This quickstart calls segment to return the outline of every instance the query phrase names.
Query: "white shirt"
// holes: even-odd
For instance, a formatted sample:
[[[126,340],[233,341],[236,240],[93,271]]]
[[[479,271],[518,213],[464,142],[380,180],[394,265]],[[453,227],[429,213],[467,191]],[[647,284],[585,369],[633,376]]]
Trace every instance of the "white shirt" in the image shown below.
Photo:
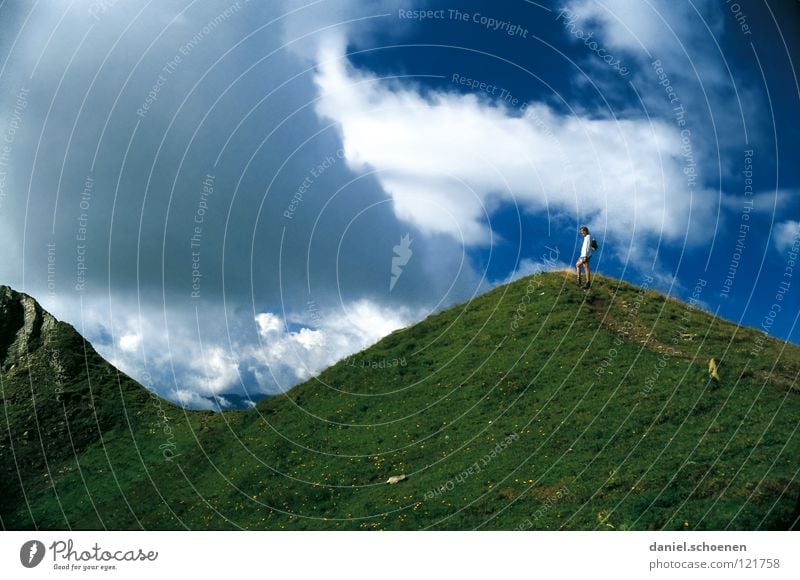
[[[593,251],[591,247],[591,236],[592,235],[588,234],[584,236],[582,248],[580,257],[591,257]]]

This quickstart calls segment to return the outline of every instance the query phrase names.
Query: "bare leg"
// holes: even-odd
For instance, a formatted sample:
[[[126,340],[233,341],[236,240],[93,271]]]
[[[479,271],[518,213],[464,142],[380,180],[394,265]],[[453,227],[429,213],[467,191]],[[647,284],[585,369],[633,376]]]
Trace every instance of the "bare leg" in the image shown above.
[[[590,282],[590,272],[589,261],[587,260],[583,263],[586,275],[586,283],[589,284]]]

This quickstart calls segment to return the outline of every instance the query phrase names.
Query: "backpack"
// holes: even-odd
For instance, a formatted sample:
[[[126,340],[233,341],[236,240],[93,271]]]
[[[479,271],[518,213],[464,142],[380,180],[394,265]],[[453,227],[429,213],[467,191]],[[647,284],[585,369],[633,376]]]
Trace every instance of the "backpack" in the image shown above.
[[[590,241],[590,246],[592,250],[593,251],[597,251],[598,247],[597,241],[593,238]]]

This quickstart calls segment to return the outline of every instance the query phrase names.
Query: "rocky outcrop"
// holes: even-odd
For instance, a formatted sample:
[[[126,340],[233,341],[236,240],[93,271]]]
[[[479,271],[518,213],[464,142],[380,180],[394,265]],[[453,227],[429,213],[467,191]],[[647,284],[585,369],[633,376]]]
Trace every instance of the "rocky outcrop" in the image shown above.
[[[127,414],[146,425],[157,424],[156,407],[150,403],[151,396],[146,389],[116,369],[99,355],[70,324],[58,320],[41,307],[34,298],[4,286],[0,286],[0,431],[0,524],[6,520],[10,512],[26,504],[26,496],[50,488],[57,479],[75,468],[76,462],[90,448],[105,445],[112,433],[118,437],[129,429]]]
[[[48,337],[52,335],[58,322],[51,314],[41,308],[35,299],[26,294],[17,292],[6,286],[0,286],[0,368],[4,370],[12,368],[27,357],[30,352],[39,346],[46,345]]]

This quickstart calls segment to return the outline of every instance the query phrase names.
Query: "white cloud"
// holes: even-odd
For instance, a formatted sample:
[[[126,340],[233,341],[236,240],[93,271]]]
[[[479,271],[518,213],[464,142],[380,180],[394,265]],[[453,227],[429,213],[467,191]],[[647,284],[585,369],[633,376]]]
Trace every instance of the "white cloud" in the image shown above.
[[[265,336],[275,332],[279,332],[282,330],[283,326],[279,317],[269,312],[260,313],[255,316],[255,320],[257,324],[259,332],[262,336]]]
[[[42,305],[58,317],[77,321],[76,329],[89,339],[100,354],[112,364],[164,397],[179,404],[201,409],[225,408],[232,405],[227,395],[253,396],[278,393],[312,377],[336,362],[368,347],[390,333],[418,321],[427,314],[427,310],[385,306],[368,299],[333,306],[320,303],[312,310],[286,313],[286,318],[273,312],[262,312],[248,316],[238,309],[225,315],[221,307],[208,304],[183,310],[174,307],[164,310],[147,306],[131,311],[131,301],[120,298],[108,303],[108,298],[96,300],[80,309],[80,305],[57,296],[44,298]]]
[[[220,405],[215,405],[213,401],[200,395],[193,391],[185,389],[175,389],[170,394],[170,399],[175,402],[181,405],[195,409],[210,410],[214,410],[220,407],[226,407],[223,403],[224,399],[220,398],[216,398]]]
[[[188,379],[194,387],[194,391],[200,394],[213,395],[233,390],[238,390],[239,375],[238,370],[238,361],[234,353],[229,351],[221,346],[216,345],[210,346],[204,345],[193,367],[199,367],[200,372],[190,375]]]
[[[255,374],[260,385],[267,391],[284,390],[301,380],[309,378],[334,363],[373,344],[393,331],[406,326],[422,317],[422,312],[386,307],[363,298],[332,312],[321,311],[310,314],[296,314],[290,319],[303,325],[297,331],[261,332],[262,346],[245,350],[245,358],[250,371]],[[258,314],[257,319],[278,319],[276,315],[267,312]]]
[[[125,334],[120,337],[119,342],[119,348],[126,352],[135,352],[138,348],[141,343],[142,337],[138,334]]]
[[[587,34],[598,30],[602,30],[602,40],[611,48],[629,51],[639,55],[645,48],[653,51],[676,50],[680,48],[670,36],[670,31],[678,37],[678,32],[669,22],[674,18],[673,14],[678,13],[680,18],[690,11],[690,7],[670,5],[671,11],[661,8],[658,2],[629,2],[625,0],[606,0],[601,4],[591,0],[577,0],[569,3],[560,11],[560,22],[571,21],[576,22],[585,27]]]
[[[777,250],[782,252],[791,248],[800,242],[800,221],[792,220],[787,220],[776,224],[773,231],[773,241]]]
[[[559,23],[570,31],[577,27],[607,48],[646,61],[656,58],[675,64],[680,62],[683,66],[671,68],[671,72],[678,74],[694,75],[694,69],[700,71],[704,83],[716,83],[725,81],[724,69],[708,53],[709,33],[720,35],[724,26],[724,21],[714,2],[707,0],[696,0],[694,4],[671,2],[667,0],[653,0],[646,2],[631,2],[627,0],[605,0],[601,3],[594,0],[574,0],[567,3],[560,13]]]
[[[531,104],[522,116],[471,95],[440,92],[424,97],[412,89],[382,84],[375,76],[353,70],[334,45],[327,45],[321,54],[316,81],[322,95],[317,105],[318,114],[339,123],[348,164],[356,170],[374,168],[384,189],[392,196],[396,215],[426,233],[444,233],[473,245],[487,243],[490,235],[484,219],[498,200],[513,201],[532,211],[554,210],[565,215],[580,215],[599,231],[627,240],[635,232],[680,241],[691,222],[696,226],[708,221],[715,194],[698,188],[692,195],[683,169],[692,170],[681,156],[681,137],[675,127],[657,120],[611,120],[562,115],[543,104]]]

